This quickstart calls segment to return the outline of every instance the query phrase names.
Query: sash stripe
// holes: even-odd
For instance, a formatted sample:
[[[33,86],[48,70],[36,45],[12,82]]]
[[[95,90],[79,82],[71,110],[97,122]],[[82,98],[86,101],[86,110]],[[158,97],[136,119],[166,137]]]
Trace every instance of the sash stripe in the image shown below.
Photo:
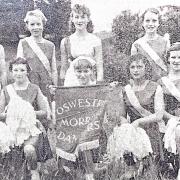
[[[172,95],[180,102],[180,92],[176,87],[172,81],[167,77],[163,77],[161,78],[163,83],[167,89],[171,94]]]
[[[167,72],[167,68],[164,62],[159,56],[149,45],[145,40],[146,39],[141,38],[143,39],[139,39],[138,42],[138,43],[143,49],[151,58],[160,68]]]
[[[26,37],[25,39],[28,44],[37,56],[41,62],[44,66],[48,73],[51,78],[52,76],[52,75],[49,61],[47,57],[42,50],[35,41],[32,37]]]

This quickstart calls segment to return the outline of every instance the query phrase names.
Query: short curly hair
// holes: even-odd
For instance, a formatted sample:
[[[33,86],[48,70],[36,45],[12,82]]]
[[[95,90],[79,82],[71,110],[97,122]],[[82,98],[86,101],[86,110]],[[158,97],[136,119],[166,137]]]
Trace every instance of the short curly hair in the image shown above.
[[[126,67],[126,70],[128,79],[131,79],[130,68],[130,64],[131,66],[132,62],[142,60],[145,66],[145,78],[150,80],[152,77],[152,66],[150,64],[149,60],[144,55],[140,54],[134,54],[136,55],[131,55],[128,59]]]
[[[147,12],[150,12],[155,14],[158,15],[158,19],[160,23],[161,21],[161,16],[159,10],[155,8],[149,8],[145,10],[141,17],[143,23],[144,19],[144,18]]]
[[[12,72],[13,66],[13,65],[17,65],[22,64],[26,65],[27,70],[28,74],[31,70],[31,69],[27,60],[23,58],[19,57],[17,59],[13,60],[9,63],[9,71]]]
[[[177,43],[173,43],[168,50],[166,56],[167,63],[169,63],[168,58],[169,60],[170,54],[170,52],[173,51],[180,51],[180,42],[175,42]]]
[[[87,25],[87,31],[90,33],[92,33],[94,29],[94,26],[91,19],[90,18],[90,14],[91,16],[89,8],[88,9],[85,5],[75,4],[72,9],[71,11],[69,23],[69,30],[72,34],[73,33],[76,31],[74,23],[72,22],[73,12],[78,13],[82,13],[83,15],[86,14],[89,19],[89,21]]]
[[[47,19],[43,13],[41,13],[43,12],[38,9],[34,9],[36,10],[28,11],[27,13],[25,19],[24,17],[24,22],[27,24],[29,20],[29,17],[34,16],[40,18],[41,18],[41,19],[43,23],[43,25],[45,25],[47,21]]]

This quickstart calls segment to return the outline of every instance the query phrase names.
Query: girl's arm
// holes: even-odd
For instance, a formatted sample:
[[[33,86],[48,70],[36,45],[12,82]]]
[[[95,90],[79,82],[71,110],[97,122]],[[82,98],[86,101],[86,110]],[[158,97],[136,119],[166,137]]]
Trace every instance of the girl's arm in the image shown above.
[[[38,109],[40,110],[36,111],[36,113],[37,119],[46,118],[47,117],[47,113],[48,109],[47,108],[47,104],[48,102],[46,98],[42,93],[39,87],[37,97],[37,101]]]
[[[138,53],[137,49],[134,44],[134,42],[131,47],[131,55],[134,55]]]
[[[135,121],[134,120],[134,124],[140,125],[138,124],[144,124],[154,122],[158,122],[162,120],[164,111],[164,106],[163,93],[162,89],[160,85],[158,85],[158,86],[155,93],[154,101],[154,105],[155,113],[145,117],[139,119]]]
[[[1,82],[4,88],[5,85],[7,85],[7,76],[6,67],[5,58],[5,54],[4,49],[2,45],[0,45],[0,68],[1,74],[0,72],[1,76]]]
[[[18,45],[17,52],[17,59],[19,57],[24,58],[23,50],[22,41],[23,40],[20,40]]]
[[[96,61],[97,65],[96,63],[97,71],[97,81],[102,82],[104,78],[103,65],[102,49],[102,44],[100,39],[98,37],[98,42],[96,47],[95,48],[95,57]]]
[[[55,49],[55,45],[53,49],[52,62],[52,66],[51,64],[52,70],[52,80],[54,85],[57,86],[58,78],[57,67],[56,60]]]
[[[114,127],[118,125],[120,125],[124,123],[128,123],[128,120],[124,117],[126,117],[125,106],[123,98],[122,90],[118,91],[117,90],[118,88],[109,93],[109,94],[106,101],[107,102],[105,108],[105,114],[104,119],[103,126],[105,130],[107,135],[108,135],[109,137],[112,132]]]
[[[164,118],[169,120],[169,119],[174,118],[177,117],[175,118],[179,118],[179,117],[172,115],[169,113],[165,111],[164,112],[163,116]]]
[[[66,72],[68,68],[68,55],[66,51],[65,44],[65,40],[67,39],[63,38],[65,39],[62,39],[60,47],[61,55],[61,62],[60,75],[61,85],[63,85],[65,77]]]
[[[4,113],[5,108],[6,104],[6,100],[4,92],[4,90],[2,90],[0,96],[0,119],[1,121],[5,121],[6,117],[6,113]]]

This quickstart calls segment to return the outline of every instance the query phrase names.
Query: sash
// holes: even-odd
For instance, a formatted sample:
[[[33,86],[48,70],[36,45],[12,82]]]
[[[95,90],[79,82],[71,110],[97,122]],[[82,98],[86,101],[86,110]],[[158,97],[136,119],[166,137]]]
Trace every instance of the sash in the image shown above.
[[[167,89],[171,94],[172,95],[180,102],[180,92],[176,87],[172,81],[169,81],[171,80],[167,77],[163,77],[161,78],[163,83]]]
[[[143,108],[140,104],[134,92],[129,84],[125,86],[125,91],[129,100],[129,101],[131,104],[143,117],[151,115],[152,113]]]
[[[125,88],[126,93],[129,100],[129,101],[134,108],[144,117],[147,116],[152,115],[152,113],[143,108],[140,104],[135,94],[130,85],[126,85]],[[158,121],[159,131],[161,132],[165,132],[165,124],[163,120],[162,119],[159,123]]]
[[[138,43],[142,48],[150,57],[160,68],[167,72],[167,68],[163,61],[159,56],[149,45],[144,39],[140,39],[139,38]]]
[[[41,62],[44,66],[48,73],[51,78],[52,76],[52,75],[49,61],[47,57],[42,50],[35,41],[32,37],[26,37],[25,39],[28,44],[37,56]]]
[[[8,85],[6,88],[8,93],[10,97],[10,99],[14,97],[18,97],[17,96],[19,97],[16,92],[12,86],[13,85]]]

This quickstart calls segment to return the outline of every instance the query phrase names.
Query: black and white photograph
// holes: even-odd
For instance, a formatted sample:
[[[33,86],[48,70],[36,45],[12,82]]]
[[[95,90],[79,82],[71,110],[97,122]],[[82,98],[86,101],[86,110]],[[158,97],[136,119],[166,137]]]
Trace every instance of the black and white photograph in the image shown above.
[[[175,0],[0,0],[0,180],[180,180],[180,0]]]

